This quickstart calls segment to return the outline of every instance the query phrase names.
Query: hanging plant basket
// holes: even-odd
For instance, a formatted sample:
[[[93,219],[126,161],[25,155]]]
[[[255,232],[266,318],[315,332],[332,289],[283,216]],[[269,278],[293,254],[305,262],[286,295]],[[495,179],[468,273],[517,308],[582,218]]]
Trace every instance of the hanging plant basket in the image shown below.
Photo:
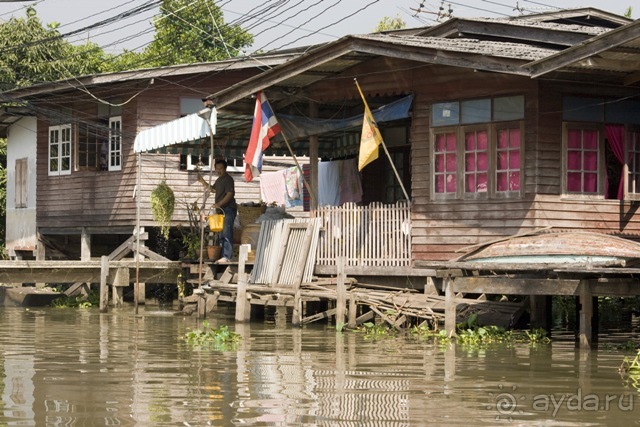
[[[175,204],[175,197],[173,192],[164,179],[163,179],[159,185],[152,191],[150,196],[151,208],[154,220],[160,226],[161,234],[167,239],[169,235],[170,224],[174,210]]]

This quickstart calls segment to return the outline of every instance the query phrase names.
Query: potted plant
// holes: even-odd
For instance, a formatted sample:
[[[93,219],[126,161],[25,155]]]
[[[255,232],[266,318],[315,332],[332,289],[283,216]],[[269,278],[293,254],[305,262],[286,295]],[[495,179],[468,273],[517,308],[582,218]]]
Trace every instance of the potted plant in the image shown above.
[[[220,244],[221,240],[219,232],[210,232],[209,234],[207,250],[208,259],[214,261],[218,260],[220,257],[222,248]]]

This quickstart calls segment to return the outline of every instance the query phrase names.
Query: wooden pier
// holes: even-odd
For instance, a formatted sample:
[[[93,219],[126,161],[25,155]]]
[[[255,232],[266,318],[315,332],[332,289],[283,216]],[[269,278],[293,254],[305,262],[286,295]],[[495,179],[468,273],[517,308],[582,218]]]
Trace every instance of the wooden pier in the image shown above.
[[[332,319],[335,323],[354,328],[377,317],[391,327],[399,330],[425,322],[436,325],[445,321],[447,302],[446,296],[416,290],[358,283],[354,278],[348,278],[344,273],[344,259],[338,259],[338,275],[330,278],[320,278],[292,285],[280,284],[257,284],[248,282],[245,258],[248,248],[241,248],[240,263],[229,265],[221,275],[214,274],[206,279],[189,301],[197,304],[198,315],[205,316],[214,310],[219,302],[235,303],[235,317],[238,322],[251,321],[251,307],[272,307],[277,311],[288,310],[291,314],[291,321],[294,326],[300,326],[321,320]],[[461,321],[472,313],[477,314],[480,321],[486,324],[496,324],[506,328],[512,327],[526,308],[525,302],[495,302],[480,298],[466,298],[461,294],[454,297]],[[194,312],[195,308],[187,308],[187,312]]]

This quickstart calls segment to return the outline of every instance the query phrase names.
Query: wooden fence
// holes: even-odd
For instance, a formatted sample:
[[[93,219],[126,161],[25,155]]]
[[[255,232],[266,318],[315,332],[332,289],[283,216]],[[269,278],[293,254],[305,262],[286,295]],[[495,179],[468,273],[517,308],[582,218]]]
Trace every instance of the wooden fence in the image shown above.
[[[394,205],[386,205],[379,203],[373,203],[368,206],[358,206],[354,204],[347,204],[340,207],[323,207],[318,209],[317,216],[322,219],[323,230],[320,235],[316,263],[322,266],[335,266],[337,257],[344,257],[346,266],[362,267],[409,266],[411,261],[411,232],[410,205],[405,202],[399,202]]]

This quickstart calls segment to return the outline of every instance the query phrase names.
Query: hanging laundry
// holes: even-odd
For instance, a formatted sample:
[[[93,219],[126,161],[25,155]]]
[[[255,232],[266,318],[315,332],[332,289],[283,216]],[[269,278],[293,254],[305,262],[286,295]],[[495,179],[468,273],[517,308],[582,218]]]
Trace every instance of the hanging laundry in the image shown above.
[[[340,188],[340,164],[336,161],[332,161],[328,162],[322,162],[318,163],[318,206],[338,206],[340,201],[340,196],[339,192]]]
[[[339,161],[340,167],[340,188],[339,192],[340,194],[339,204],[342,205],[349,202],[358,203],[362,201],[363,193],[360,174],[358,170],[358,160],[355,158],[352,159],[344,160]]]
[[[284,170],[285,194],[285,206],[288,207],[302,206],[303,203],[302,190],[303,183],[302,176],[298,167],[292,167]]]
[[[285,205],[286,201],[285,192],[286,194],[285,183],[285,170],[282,170],[274,172],[268,172],[260,174],[260,183],[261,199],[268,204],[275,203],[279,206]]]

